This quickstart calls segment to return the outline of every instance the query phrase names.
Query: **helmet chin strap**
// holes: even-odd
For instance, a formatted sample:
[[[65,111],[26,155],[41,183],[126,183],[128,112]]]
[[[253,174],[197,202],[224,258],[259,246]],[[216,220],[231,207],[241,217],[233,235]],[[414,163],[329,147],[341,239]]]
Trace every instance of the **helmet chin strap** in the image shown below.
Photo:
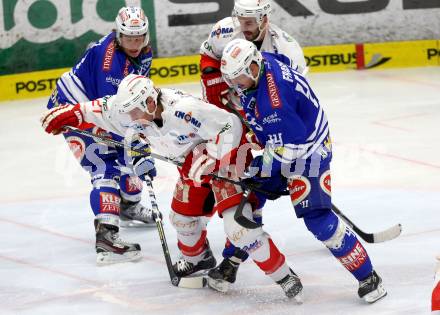
[[[258,36],[253,41],[253,42],[258,41],[256,42],[261,41],[262,41],[266,32],[267,26],[267,22],[265,23],[261,23],[258,28],[259,32]],[[261,25],[262,25],[265,24],[262,28]]]

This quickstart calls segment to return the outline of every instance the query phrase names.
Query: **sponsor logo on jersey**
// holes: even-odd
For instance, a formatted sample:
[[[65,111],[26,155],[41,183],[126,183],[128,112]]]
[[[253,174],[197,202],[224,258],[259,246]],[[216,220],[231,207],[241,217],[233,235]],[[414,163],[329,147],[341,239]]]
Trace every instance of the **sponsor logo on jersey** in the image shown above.
[[[114,214],[119,215],[120,209],[120,197],[113,193],[104,192],[100,192],[100,212],[103,213],[110,213]]]
[[[78,161],[81,161],[84,155],[86,146],[84,140],[79,137],[73,136],[71,136],[66,138],[66,140],[70,149]]]
[[[278,89],[276,85],[272,74],[268,72],[266,74],[267,81],[267,85],[269,96],[270,101],[271,103],[271,107],[274,109],[280,108],[282,106],[281,101],[279,95]]]
[[[351,272],[355,271],[361,267],[367,260],[368,256],[365,250],[358,240],[355,245],[351,251],[345,256],[341,257],[338,258],[344,267]]]
[[[110,71],[111,69],[112,61],[114,56],[115,50],[115,46],[113,41],[111,41],[107,47],[105,52],[102,66],[102,70],[106,72]]]
[[[278,115],[276,112],[272,114],[263,118],[262,122],[263,126],[265,124],[272,124],[280,122],[282,119],[278,117]]]
[[[280,67],[282,74],[283,79],[289,82],[293,82],[292,74],[289,67],[285,64],[281,62],[278,60],[276,60],[276,61]]]
[[[113,78],[112,76],[109,76],[105,77],[105,82],[109,83],[117,87],[118,87],[121,82],[121,79]]]
[[[201,124],[196,118],[192,117],[192,113],[191,112],[187,113],[180,111],[175,111],[175,117],[182,119],[187,123],[189,123],[197,128],[201,128]]]
[[[330,170],[328,170],[322,174],[320,178],[320,185],[322,189],[327,195],[331,196],[331,174]]]
[[[218,84],[225,81],[223,79],[222,77],[218,77],[216,78],[215,78],[207,80],[207,86],[212,86]]]
[[[213,51],[212,46],[207,42],[209,41],[205,41],[203,44],[204,48],[208,51],[211,52]]]
[[[291,199],[293,206],[296,206],[306,198],[307,198],[309,194],[311,189],[311,185],[309,181],[306,177],[299,175],[298,175],[290,179],[289,178],[288,186],[289,190]]]
[[[195,133],[190,133],[187,135],[177,135],[176,137],[179,144],[184,144],[189,143],[191,142],[191,138],[194,138],[196,136]]]
[[[142,181],[137,177],[132,177],[128,176],[126,179],[126,184],[125,182],[126,187],[126,191],[129,193],[136,193],[141,191],[142,189]]]
[[[246,120],[248,121],[249,125],[253,127],[253,129],[257,130],[258,131],[262,131],[263,129],[261,125],[260,125],[256,122],[256,118],[251,116],[249,113],[246,113]]]
[[[118,78],[114,78],[111,76],[107,76],[105,80],[106,80],[106,82],[111,84],[117,87],[118,87],[121,81],[122,80]]]
[[[233,33],[233,28],[231,27],[220,27],[220,25],[217,29],[211,32],[211,37],[212,37],[216,36],[217,38],[221,35],[229,34]]]

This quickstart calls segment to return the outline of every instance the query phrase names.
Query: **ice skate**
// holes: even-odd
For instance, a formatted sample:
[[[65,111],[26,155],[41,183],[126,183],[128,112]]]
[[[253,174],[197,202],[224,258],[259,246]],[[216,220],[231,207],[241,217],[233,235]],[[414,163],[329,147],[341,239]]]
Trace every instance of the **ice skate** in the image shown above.
[[[359,282],[359,286],[358,293],[359,297],[364,299],[368,303],[373,303],[387,295],[387,292],[383,286],[381,277],[374,271],[365,279]]]
[[[135,243],[129,243],[124,241],[119,238],[119,228],[115,225],[99,223],[99,221],[95,219],[96,235],[96,244],[95,246],[97,254],[97,265],[104,265],[139,260],[142,258],[140,245]]]
[[[132,202],[122,199],[120,206],[120,227],[156,227],[155,219],[155,215],[152,209],[144,207],[140,202]],[[160,213],[160,219],[162,216]]]
[[[192,275],[198,271],[210,269],[216,267],[216,260],[211,251],[209,246],[202,255],[201,260],[196,263],[192,263],[184,258],[182,258],[173,265],[174,271],[178,277],[186,277]]]
[[[280,279],[282,280],[275,282],[280,285],[287,297],[290,298],[294,299],[296,303],[301,304],[303,303],[303,296],[302,291],[303,287],[301,282],[298,276],[290,269],[290,273],[282,279]]]
[[[228,291],[230,284],[234,283],[236,279],[237,272],[240,264],[232,261],[226,257],[216,268],[212,269],[208,272],[208,286],[213,289],[217,291],[225,293]]]

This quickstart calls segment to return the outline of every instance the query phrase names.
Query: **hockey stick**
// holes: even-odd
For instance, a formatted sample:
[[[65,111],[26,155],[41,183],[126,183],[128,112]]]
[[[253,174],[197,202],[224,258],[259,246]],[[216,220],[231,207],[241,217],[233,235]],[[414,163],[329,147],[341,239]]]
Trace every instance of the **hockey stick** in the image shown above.
[[[377,243],[391,240],[397,237],[401,234],[402,228],[401,224],[397,224],[383,231],[375,233],[368,233],[363,231],[347,217],[345,215],[339,208],[332,204],[332,210],[342,219],[364,240],[369,243]],[[93,138],[96,141],[126,149],[143,155],[149,155],[155,158],[179,166],[183,165],[180,162],[154,153],[147,149],[138,149],[124,144],[118,141],[94,134],[85,130],[78,129],[70,126],[63,127],[67,130]],[[267,195],[273,197],[289,195],[289,191],[277,192],[272,192],[261,189],[258,185],[236,181],[216,174],[209,174],[217,179],[229,182],[233,184],[241,186],[244,190],[248,189],[256,191]],[[253,229],[256,223],[248,219],[239,213],[238,216],[244,227]]]
[[[131,153],[135,153],[146,156],[151,156],[154,158],[180,166],[182,165],[181,163],[172,159],[153,153],[150,148],[144,149],[146,148],[136,148],[125,144],[119,141],[103,136],[84,130],[69,126],[64,126],[63,129],[82,135],[89,137],[95,140],[95,141],[103,143],[108,145],[117,147],[125,149]]]
[[[347,217],[342,212],[339,208],[332,204],[332,208],[333,212],[337,214],[345,223],[350,226],[353,230],[357,234],[364,240],[369,243],[378,243],[388,241],[398,237],[402,231],[402,226],[400,223],[380,232],[372,233],[367,233],[363,231],[359,228]]]
[[[149,197],[153,212],[155,213],[155,220],[165,259],[171,282],[175,286],[186,288],[201,288],[205,287],[207,283],[207,279],[203,276],[185,277],[178,277],[175,273],[173,268],[169,250],[167,243],[163,226],[162,220],[158,214],[160,213],[158,207],[155,195],[153,188],[151,179],[147,176],[145,180],[148,188]]]

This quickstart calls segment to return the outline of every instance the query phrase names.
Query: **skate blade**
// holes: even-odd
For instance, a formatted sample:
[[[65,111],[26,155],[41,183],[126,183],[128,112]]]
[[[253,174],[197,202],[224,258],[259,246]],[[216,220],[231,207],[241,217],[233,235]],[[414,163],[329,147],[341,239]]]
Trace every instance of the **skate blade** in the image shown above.
[[[378,288],[375,290],[365,295],[363,298],[367,303],[371,304],[379,300],[387,295],[387,291],[385,289],[382,284],[379,284]]]
[[[120,227],[125,228],[139,228],[152,227],[156,227],[156,223],[154,222],[149,223],[145,223],[141,221],[135,220],[120,220]]]
[[[290,299],[296,304],[300,305],[303,304],[304,300],[304,296],[303,291],[302,289],[299,293],[294,296],[289,298]]]
[[[133,252],[128,252],[124,254],[117,254],[110,252],[102,252],[97,254],[97,258],[96,262],[98,266],[110,265],[112,264],[128,262],[132,262],[139,261],[142,257],[142,255],[140,251],[131,251]]]
[[[208,286],[212,289],[222,293],[226,293],[229,289],[230,283],[224,280],[218,279],[214,279],[209,277],[207,278],[208,282]]]

